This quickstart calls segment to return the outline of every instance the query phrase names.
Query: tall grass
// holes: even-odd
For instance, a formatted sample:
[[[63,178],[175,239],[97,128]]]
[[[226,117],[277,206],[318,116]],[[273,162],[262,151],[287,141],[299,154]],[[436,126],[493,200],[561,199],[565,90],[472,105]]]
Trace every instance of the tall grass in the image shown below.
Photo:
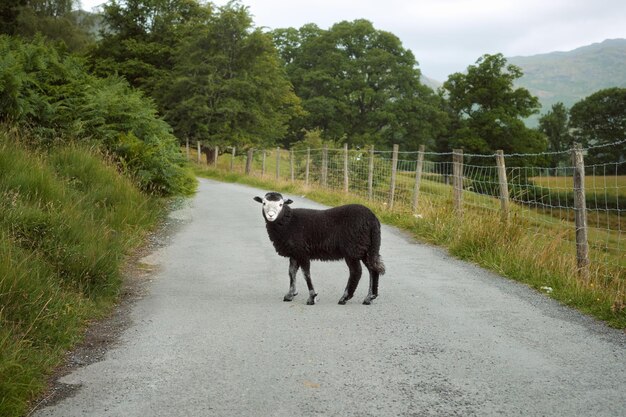
[[[156,223],[163,204],[139,192],[132,182],[119,174],[113,165],[105,163],[103,156],[82,147],[68,146],[46,152],[35,152],[19,145],[5,133],[0,132],[0,256],[0,415],[15,416],[24,414],[29,401],[44,389],[46,375],[59,363],[65,350],[77,341],[87,321],[105,314],[116,299],[121,284],[120,269],[126,255]]]
[[[573,228],[564,229],[555,227],[553,233],[533,234],[532,222],[546,224],[541,219],[542,214],[530,215],[513,206],[510,221],[504,224],[485,211],[486,204],[465,207],[462,219],[455,214],[452,207],[450,187],[424,180],[422,187],[430,187],[430,192],[421,194],[418,217],[408,207],[398,204],[392,212],[382,203],[370,202],[365,198],[313,186],[305,187],[301,182],[277,181],[271,177],[264,179],[249,177],[235,173],[225,173],[223,169],[215,169],[199,164],[195,169],[199,175],[224,181],[240,182],[266,189],[303,194],[309,198],[331,206],[355,202],[367,205],[374,210],[384,223],[391,224],[407,231],[420,240],[445,247],[455,256],[475,263],[505,276],[525,283],[559,301],[605,321],[612,326],[626,329],[626,278],[623,270],[618,264],[608,280],[605,275],[591,274],[595,277],[587,286],[577,279],[575,258],[570,255],[575,252],[573,239],[566,233],[573,233]]]

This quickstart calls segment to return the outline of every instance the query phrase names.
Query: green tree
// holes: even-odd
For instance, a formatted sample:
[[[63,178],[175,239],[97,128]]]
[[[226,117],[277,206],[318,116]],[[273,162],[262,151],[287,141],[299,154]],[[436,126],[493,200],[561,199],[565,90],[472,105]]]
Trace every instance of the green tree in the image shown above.
[[[179,137],[207,141],[218,145],[243,147],[273,144],[285,135],[289,120],[300,111],[300,105],[284,72],[270,37],[254,27],[248,8],[231,1],[214,12],[206,23],[188,27],[187,32],[177,52],[173,71],[161,84],[157,96],[166,117]]]
[[[79,3],[75,0],[3,0],[0,5],[0,34],[4,34],[32,39],[37,35],[43,36],[47,39],[62,42],[71,51],[82,52],[95,41],[91,31],[96,22],[96,16],[75,9]]]
[[[303,26],[299,29],[292,28],[276,29],[271,32],[274,43],[285,65],[291,65],[301,54],[303,44],[312,38],[322,35],[324,31],[314,24],[310,23]]]
[[[453,73],[444,84],[442,90],[447,100],[447,106],[455,127],[448,140],[450,147],[462,148],[471,153],[489,153],[500,149],[507,153],[528,153],[545,151],[547,144],[545,138],[537,131],[525,127],[522,119],[536,113],[539,108],[539,100],[523,88],[514,88],[513,82],[524,74],[518,66],[508,65],[502,54],[489,55],[487,54],[478,59],[475,65],[469,66],[466,73]]]
[[[616,169],[621,174],[626,173],[626,143],[622,143],[626,140],[626,88],[619,88],[615,87],[598,91],[575,104],[570,110],[570,125],[573,129],[574,139],[587,147],[610,144],[622,141],[620,145],[590,148],[586,157],[586,164],[597,164],[618,163]]]
[[[572,144],[572,137],[569,132],[569,119],[568,110],[562,102],[558,102],[552,106],[551,110],[540,117],[538,129],[547,137],[548,143],[548,151],[556,153],[550,156],[552,167],[557,167],[560,162],[568,161],[569,155],[565,154],[558,154],[571,148]]]
[[[143,89],[150,96],[155,96],[155,90],[164,77],[168,76],[175,64],[174,57],[182,36],[189,25],[200,25],[207,22],[212,12],[212,4],[202,5],[196,0],[111,0],[103,6],[103,29],[100,42],[90,53],[90,63],[95,74],[105,76],[117,74],[125,77],[132,86]]]
[[[375,29],[371,22],[363,19],[350,22],[345,21],[336,24],[326,31],[314,25],[306,25],[299,29],[280,29],[273,32],[274,39],[286,66],[286,70],[298,96],[302,98],[306,116],[292,127],[296,134],[308,130],[320,129],[325,138],[341,139],[352,145],[374,144],[388,148],[394,143],[402,144],[404,149],[414,149],[434,136],[445,124],[445,116],[438,108],[438,98],[431,90],[420,83],[420,72],[412,52],[404,49],[399,39],[391,33]],[[296,135],[293,140],[302,138]]]

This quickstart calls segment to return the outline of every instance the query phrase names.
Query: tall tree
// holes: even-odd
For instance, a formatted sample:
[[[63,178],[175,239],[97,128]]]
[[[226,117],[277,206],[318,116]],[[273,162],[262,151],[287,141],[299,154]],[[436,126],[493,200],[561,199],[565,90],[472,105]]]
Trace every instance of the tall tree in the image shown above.
[[[571,147],[572,143],[572,137],[569,132],[569,119],[568,110],[562,102],[558,102],[552,106],[550,111],[540,117],[538,129],[547,137],[548,143],[548,151],[556,153],[551,156],[551,166],[556,167],[561,162],[567,161],[569,156],[558,153],[565,151]]]
[[[412,52],[404,49],[399,39],[391,33],[375,29],[371,22],[363,19],[350,22],[345,21],[336,24],[326,31],[314,25],[306,25],[299,29],[282,29],[272,32],[296,92],[302,99],[307,116],[301,120],[299,128],[309,130],[320,129],[326,138],[341,139],[356,145],[372,143],[387,147],[394,143],[402,143],[405,149],[413,149],[433,136],[443,126],[444,115],[438,109],[438,98],[431,90],[420,83],[420,72]]]
[[[200,25],[208,22],[212,12],[212,4],[202,5],[196,0],[111,0],[103,6],[104,29],[101,33],[102,39],[90,54],[90,61],[95,74],[103,76],[118,74],[125,77],[132,86],[143,89],[150,97],[154,95],[156,86],[174,67],[174,56],[182,35],[190,25]]]
[[[173,71],[159,87],[158,99],[165,112],[166,119],[172,124],[178,136],[207,141],[221,146],[232,145],[243,147],[272,144],[285,135],[288,121],[300,110],[299,101],[283,71],[277,52],[269,36],[254,28],[251,16],[247,8],[236,3],[231,2],[215,11],[206,23],[188,27],[187,33],[177,52]]]
[[[3,0],[0,4],[0,33],[11,35],[21,35],[22,29],[20,19],[24,12],[29,12],[37,15],[40,17],[62,17],[68,15],[73,9],[77,2],[74,0]]]
[[[38,35],[42,36],[50,40],[63,42],[70,51],[81,52],[94,42],[94,37],[90,32],[96,21],[96,17],[88,13],[75,10],[78,5],[78,0],[1,0],[0,5],[0,34],[4,34],[31,39]]]
[[[451,75],[442,87],[447,100],[447,105],[451,114],[455,119],[456,128],[449,138],[449,146],[462,148],[473,153],[488,153],[500,149],[508,153],[543,152],[548,144],[540,133],[524,126],[523,119],[539,111],[539,100],[523,88],[514,88],[513,82],[523,75],[521,69],[514,65],[508,65],[502,54],[483,56],[477,60],[476,65],[469,66],[466,73],[456,73]]]
[[[575,104],[570,111],[570,125],[573,129],[574,139],[587,147],[601,145],[606,145],[626,140],[626,88],[619,88],[615,87],[598,91]],[[626,144],[622,143],[614,146],[599,147],[590,149],[586,158],[586,164],[601,164],[618,162],[616,169],[621,174],[626,173]]]

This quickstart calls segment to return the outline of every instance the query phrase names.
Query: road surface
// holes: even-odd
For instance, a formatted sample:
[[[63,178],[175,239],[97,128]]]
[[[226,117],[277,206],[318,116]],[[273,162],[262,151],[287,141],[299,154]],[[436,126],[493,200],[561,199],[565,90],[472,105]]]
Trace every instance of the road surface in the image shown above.
[[[102,361],[80,368],[61,379],[62,383],[78,386],[74,395],[52,406],[37,410],[35,416],[473,416],[626,416],[626,335],[580,314],[524,286],[452,258],[439,249],[417,243],[394,228],[383,226],[381,253],[388,271],[380,280],[380,295],[371,306],[360,305],[368,287],[365,273],[354,299],[344,306],[337,304],[347,281],[348,270],[344,262],[314,262],[310,270],[319,295],[317,306],[306,306],[306,287],[300,271],[298,276],[299,294],[291,304],[281,300],[288,287],[288,260],[277,256],[267,236],[259,204],[251,198],[267,191],[201,179],[198,195],[170,216],[180,224],[167,245],[143,260],[159,266],[145,296],[136,303],[131,313],[132,322]],[[296,207],[322,208],[298,195],[289,195]]]

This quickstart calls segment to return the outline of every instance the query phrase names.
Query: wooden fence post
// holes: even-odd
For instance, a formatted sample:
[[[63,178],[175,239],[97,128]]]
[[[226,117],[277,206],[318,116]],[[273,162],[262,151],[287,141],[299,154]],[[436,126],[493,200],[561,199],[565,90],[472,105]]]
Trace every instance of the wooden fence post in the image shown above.
[[[232,173],[234,169],[234,163],[236,151],[236,149],[233,145],[232,150],[231,159],[230,170]]]
[[[425,146],[420,144],[419,148],[416,169],[415,183],[413,197],[413,211],[415,212],[417,209],[419,197],[419,194],[421,178],[423,167],[423,165]]]
[[[322,153],[321,175],[321,183],[322,187],[326,187],[327,183],[327,179],[328,159],[328,146],[324,145]]]
[[[219,151],[219,146],[215,146],[214,161],[214,167],[217,168],[218,159]]]
[[[190,148],[189,139],[187,136],[186,141],[186,152],[187,160],[190,160]]]
[[[201,142],[199,141],[197,141],[197,162],[200,163],[201,161]]]
[[[307,186],[309,185],[309,181],[310,161],[310,147],[308,147],[307,150],[305,173],[305,185]]]
[[[263,149],[262,158],[262,177],[266,176],[265,175],[266,169],[266,151],[267,150]]]
[[[369,165],[368,172],[368,200],[372,201],[373,195],[373,183],[374,161],[374,145],[372,145],[370,151]]]
[[[391,178],[389,198],[388,207],[389,210],[393,210],[396,179],[399,147],[396,143],[393,146],[392,159]]]
[[[453,193],[454,209],[458,214],[462,214],[462,203],[463,181],[463,149],[453,149]]]
[[[294,182],[295,178],[294,173],[294,153],[293,149],[291,150],[290,151],[290,172],[291,182]]]
[[[498,172],[500,194],[501,208],[501,217],[503,222],[508,222],[509,216],[509,196],[508,183],[507,179],[505,162],[503,150],[496,150],[496,160]]]
[[[344,185],[343,189],[344,193],[348,193],[349,189],[349,183],[348,162],[348,145],[346,142],[344,145]]]
[[[251,171],[253,155],[253,149],[251,148],[247,150],[247,155],[245,173],[246,175],[250,175]]]
[[[585,183],[584,160],[581,144],[576,143],[572,152],[572,160],[574,167],[573,180],[574,178],[574,204],[576,232],[576,247],[577,265],[579,277],[588,285],[590,278],[589,263],[590,265],[589,254],[587,220],[585,193]]]
[[[278,146],[276,149],[276,180],[279,180],[280,176],[280,149]]]

